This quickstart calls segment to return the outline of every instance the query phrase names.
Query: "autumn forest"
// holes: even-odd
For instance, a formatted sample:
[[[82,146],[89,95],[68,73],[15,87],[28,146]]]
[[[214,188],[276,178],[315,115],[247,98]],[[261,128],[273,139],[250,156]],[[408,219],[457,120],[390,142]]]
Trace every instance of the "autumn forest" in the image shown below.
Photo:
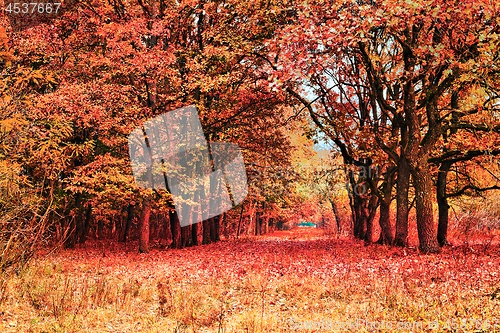
[[[69,0],[64,2],[4,0],[0,28],[0,332],[371,332],[500,332],[500,2],[492,0],[373,0],[246,0]],[[181,185],[203,178],[210,171],[207,187],[198,182],[187,200]],[[190,133],[183,144],[169,142],[181,130]],[[226,204],[212,204],[223,192],[228,197]],[[174,170],[175,160],[188,162]],[[177,149],[178,155],[164,155]]]

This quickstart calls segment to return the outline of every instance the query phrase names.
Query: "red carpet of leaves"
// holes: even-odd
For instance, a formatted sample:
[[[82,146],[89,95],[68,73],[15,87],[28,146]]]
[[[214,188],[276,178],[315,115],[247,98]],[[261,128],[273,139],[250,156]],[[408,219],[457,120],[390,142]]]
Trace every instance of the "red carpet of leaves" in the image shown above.
[[[13,301],[9,316],[4,316],[3,324],[15,331],[42,331],[38,328],[51,329],[79,327],[76,331],[136,332],[181,332],[176,329],[185,326],[185,332],[219,332],[221,326],[225,332],[289,332],[289,320],[301,321],[330,319],[339,321],[355,318],[365,318],[371,320],[403,320],[428,322],[438,319],[442,321],[453,318],[500,318],[500,249],[497,245],[487,244],[446,248],[439,254],[421,255],[416,248],[406,249],[370,244],[348,238],[324,235],[322,230],[314,228],[298,228],[262,236],[228,240],[213,244],[177,250],[154,249],[148,254],[137,254],[137,244],[97,243],[39,258],[37,272],[32,279],[43,281],[47,287],[70,278],[77,295],[84,292],[92,294],[101,279],[109,282],[104,296],[107,301],[96,307],[89,303],[84,308],[76,295],[67,307],[65,315],[58,318],[47,316],[59,294],[46,290],[45,305],[40,306],[45,312],[23,305],[25,298]],[[125,281],[132,281],[140,290],[124,305],[120,299]],[[81,286],[86,280],[92,287],[86,291]],[[18,288],[29,288],[20,284]],[[13,315],[24,311],[23,315]],[[38,326],[33,326],[34,319]]]
[[[263,236],[223,241],[217,243],[178,250],[166,250],[154,249],[148,254],[138,254],[135,247],[116,243],[101,245],[93,244],[82,249],[66,250],[53,257],[51,261],[60,263],[70,270],[86,267],[90,270],[101,270],[118,275],[149,279],[172,274],[182,275],[186,278],[199,279],[214,277],[222,277],[228,279],[241,279],[250,272],[263,274],[277,278],[288,275],[301,276],[313,276],[322,279],[329,279],[356,272],[371,273],[386,271],[396,274],[410,274],[419,280],[459,278],[450,275],[454,268],[461,271],[461,277],[473,280],[480,278],[484,281],[496,280],[500,271],[500,247],[496,245],[478,244],[470,246],[446,247],[437,255],[421,255],[416,248],[404,249],[373,244],[367,245],[360,241],[341,237],[327,237],[321,229],[303,227],[288,231],[281,231]]]
[[[177,250],[164,250],[154,249],[148,254],[137,254],[135,248],[124,249],[121,244],[108,245],[101,248],[66,250],[51,259],[72,272],[93,273],[99,272],[125,279],[132,278],[140,281],[168,279],[174,277],[185,282],[212,283],[214,279],[222,283],[243,283],[258,276],[265,280],[266,285],[279,285],[280,280],[314,280],[329,292],[336,288],[336,293],[347,292],[345,282],[355,290],[364,289],[368,292],[373,289],[370,281],[391,279],[391,285],[397,285],[401,288],[416,288],[420,286],[432,287],[437,284],[446,282],[446,290],[451,290],[459,286],[477,294],[487,295],[500,286],[500,250],[498,246],[488,246],[484,252],[485,245],[477,245],[473,248],[464,246],[444,249],[440,254],[430,255],[421,255],[416,248],[406,249],[376,245],[366,245],[361,241],[344,238],[326,237],[320,229],[310,228],[297,228],[291,231],[278,232],[264,236],[224,241],[213,244]],[[363,281],[367,282],[362,285],[357,285]]]
[[[337,280],[364,276],[368,278],[386,275],[392,276],[396,279],[402,275],[420,285],[440,281],[455,282],[464,285],[480,285],[493,287],[499,285],[500,269],[500,247],[491,245],[484,251],[485,245],[477,245],[473,248],[464,246],[444,249],[441,254],[429,255],[420,255],[417,249],[405,249],[376,245],[366,245],[361,241],[344,238],[326,237],[320,229],[312,228],[297,228],[291,231],[283,231],[259,237],[222,241],[218,243],[177,250],[164,250],[154,249],[148,254],[138,254],[136,248],[126,248],[121,244],[109,244],[102,246],[88,246],[84,249],[65,250],[50,258],[50,262],[60,264],[70,273],[82,272],[110,274],[119,278],[132,278],[142,280],[167,278],[173,275],[186,281],[195,280],[199,283],[216,279],[237,281],[244,279],[249,275],[260,275],[273,280],[277,280],[291,276],[295,278],[313,278],[325,285],[334,285]]]

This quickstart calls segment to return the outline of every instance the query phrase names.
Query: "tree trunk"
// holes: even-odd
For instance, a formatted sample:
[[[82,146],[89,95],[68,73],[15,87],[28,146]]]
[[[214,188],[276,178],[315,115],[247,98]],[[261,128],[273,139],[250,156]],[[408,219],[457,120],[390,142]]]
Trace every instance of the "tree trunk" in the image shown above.
[[[420,250],[425,253],[433,253],[438,252],[439,248],[437,241],[437,234],[435,228],[433,217],[432,196],[432,181],[429,168],[426,160],[420,159],[417,167],[412,170],[412,174],[414,182],[416,197],[416,207],[417,223],[419,243]]]
[[[75,211],[75,215],[73,216],[70,215],[71,209],[69,206],[66,214],[67,225],[66,236],[64,243],[65,248],[74,248],[82,228],[81,227],[81,216],[82,214],[81,209],[82,193],[80,192],[75,195],[75,205],[74,207]]]
[[[449,171],[452,164],[449,162],[444,162],[440,167],[437,179],[437,200],[439,212],[438,224],[438,228],[437,239],[440,246],[448,245],[447,233],[448,229],[449,215],[449,205],[447,199],[446,193],[447,179],[447,175]]]
[[[420,250],[425,253],[433,253],[438,252],[439,248],[436,231],[433,218],[432,197],[432,192],[433,188],[428,159],[429,150],[422,146],[422,135],[421,130],[422,120],[415,107],[415,103],[413,82],[410,79],[406,84],[408,96],[408,101],[405,100],[405,111],[408,128],[408,149],[406,155],[412,178],[415,190],[415,196],[417,224],[419,243]],[[439,136],[437,130],[429,123],[429,128],[425,138],[426,146],[431,147],[430,143],[436,141]],[[426,104],[427,115],[435,115],[435,101],[428,101]],[[428,119],[430,123],[436,119]]]
[[[77,213],[75,217],[75,231],[71,238],[71,247],[74,247],[81,237],[81,235],[83,232],[83,222],[84,214],[82,204],[83,193],[78,193],[77,196],[76,201]]]
[[[447,176],[453,162],[449,161],[446,161],[441,164],[437,178],[437,190],[436,188],[438,207],[438,228],[437,239],[440,246],[444,246],[449,244],[447,239],[448,235],[449,211],[450,206],[449,206],[447,198]],[[459,106],[459,93],[456,91],[452,93],[450,101],[450,107],[454,110],[458,110]],[[456,111],[452,111],[452,122],[458,122],[458,115]],[[457,129],[452,129],[450,132],[451,136],[457,133]],[[447,135],[444,135],[444,141],[448,142]],[[445,147],[444,152],[450,151]]]
[[[212,243],[217,241],[217,236],[216,225],[215,221],[218,216],[216,216],[209,219],[210,237],[211,244]]]
[[[204,242],[202,239],[200,243],[200,230],[202,228],[202,224],[200,222],[196,222],[191,225],[191,231],[192,243],[194,246],[201,245],[199,244]],[[191,209],[191,216],[192,222],[198,221],[199,214],[201,214],[200,208],[197,207],[196,209]],[[203,190],[201,187],[195,194],[194,200],[197,202],[200,202],[200,194]]]
[[[189,225],[181,227],[181,247],[184,248],[190,246],[192,241],[191,226],[192,225]]]
[[[282,219],[278,217],[276,225],[276,227],[278,231],[282,231],[283,229],[283,223]]]
[[[263,217],[264,215],[264,213],[262,212],[259,217],[259,235],[263,235],[264,233],[264,221],[265,217]]]
[[[97,232],[96,230],[97,238],[100,240],[104,238],[104,224],[102,219],[99,219],[97,225]]]
[[[390,206],[392,199],[392,188],[394,184],[395,176],[395,167],[389,167],[384,176],[384,181],[382,193],[382,197],[380,201],[380,205],[379,224],[381,228],[380,238],[376,243],[387,245],[392,245],[394,241],[393,230],[392,224],[390,218]]]
[[[354,237],[362,240],[366,240],[367,235],[368,223],[368,200],[365,195],[366,190],[363,184],[359,183],[361,179],[356,180],[356,178],[354,175],[354,170],[348,170],[348,183],[347,188],[352,212],[353,228],[353,233]]]
[[[124,228],[124,229],[122,232],[120,241],[122,242],[126,242],[130,229],[132,223],[133,215],[134,205],[129,204],[127,208],[127,215],[126,222]]]
[[[119,240],[120,238],[124,218],[123,219],[123,214],[120,215],[115,217],[114,222],[114,227],[112,231],[112,235],[111,236],[113,240]]]
[[[210,219],[206,219],[208,220],[203,220],[202,224],[203,226],[203,244],[207,244],[211,243],[210,230]]]
[[[162,237],[160,240],[160,244],[161,248],[165,248],[171,245],[172,243],[172,235],[171,230],[170,219],[166,216],[167,215],[163,213],[161,214],[162,228]]]
[[[64,213],[64,216],[62,220],[64,224],[62,230],[64,239],[63,240],[63,244],[65,248],[73,248],[75,244],[76,238],[77,227],[76,226],[76,220],[78,215],[78,211],[75,215],[71,215],[72,208],[77,210],[81,200],[81,193],[78,193],[75,197],[75,206],[72,207],[69,203],[67,208]]]
[[[353,189],[356,183],[354,176],[354,172],[351,170],[345,170],[348,177],[348,181],[346,185],[347,190],[349,199],[349,204],[351,209],[352,221],[352,232],[354,237],[359,239],[360,237],[361,222],[360,213],[360,207],[359,197],[354,194]]]
[[[387,203],[385,200],[380,202],[380,207],[379,222],[381,229],[380,237],[377,243],[385,245],[392,245],[394,240],[392,234],[392,229],[390,221],[390,203]]]
[[[408,195],[410,175],[408,163],[401,152],[398,168],[396,191],[397,210],[396,223],[396,232],[394,242],[395,245],[404,247],[408,246],[408,226],[409,204]]]
[[[139,253],[149,253],[150,250],[149,245],[149,234],[151,207],[151,198],[147,195],[143,200],[143,205],[141,213],[139,220]]]
[[[408,130],[407,135],[408,140],[406,145],[402,145],[401,158],[406,157],[413,181],[415,192],[415,196],[418,234],[420,250],[425,253],[433,253],[439,250],[433,217],[432,200],[432,183],[428,158],[428,154],[441,135],[441,131],[438,119],[440,113],[436,111],[438,101],[436,96],[425,101],[425,114],[427,115],[428,129],[424,139],[422,136],[423,117],[419,110],[417,110],[415,92],[415,83],[412,78],[412,74],[415,70],[415,58],[408,43],[403,46],[404,70],[404,91],[403,89],[405,121]],[[424,77],[422,85],[426,86],[426,82],[429,77]],[[434,89],[438,88],[433,84],[429,84]]]
[[[273,218],[269,218],[268,221],[268,233],[273,233],[275,230],[275,219]]]
[[[260,217],[261,212],[257,211],[255,214],[255,236],[259,235],[260,231],[259,225]]]
[[[91,212],[92,208],[91,204],[88,204],[86,211],[85,216],[83,227],[83,231],[80,238],[79,239],[79,243],[83,243],[85,242],[89,232],[91,224]]]
[[[368,205],[366,212],[367,214],[366,221],[367,229],[365,237],[365,241],[370,242],[368,243],[373,243],[374,235],[374,220],[378,206],[378,198],[376,194],[372,193],[369,198]]]
[[[341,221],[338,208],[337,205],[333,199],[329,198],[329,202],[330,201],[336,222],[337,230],[337,234],[341,234],[342,230]]]
[[[199,238],[199,234],[200,224],[198,223],[194,223],[192,226],[192,242],[193,246],[198,246],[200,243]]]
[[[348,176],[348,181],[346,184],[347,194],[348,192],[349,205],[351,212],[351,223],[350,225],[352,234],[356,237],[357,237],[357,222],[356,222],[358,210],[357,209],[357,204],[355,200],[354,195],[352,195],[350,187],[352,182],[350,177]],[[348,175],[349,175],[348,171],[346,169],[345,172]]]
[[[400,127],[401,134],[400,149],[398,165],[397,192],[397,214],[396,227],[395,244],[399,246],[408,246],[408,222],[409,204],[408,195],[410,175],[410,161],[409,156],[417,157],[418,153],[418,146],[421,140],[419,119],[416,113],[415,89],[414,84],[411,79],[411,72],[414,70],[415,60],[409,46],[405,46],[403,51],[404,65],[404,71],[403,76],[405,80],[403,84],[403,109],[405,118]]]
[[[239,238],[240,232],[241,222],[242,222],[244,206],[242,202],[241,208],[240,215],[237,228],[237,238]]]
[[[356,213],[354,221],[354,236],[359,239],[366,240],[367,234],[368,224],[367,226],[369,213],[368,212],[368,203],[366,199],[358,195],[354,194],[354,199],[355,209]]]
[[[182,244],[181,241],[181,228],[179,219],[176,210],[170,207],[169,211],[169,215],[170,227],[172,235],[172,239],[171,248],[177,249],[181,248]]]
[[[224,222],[225,213],[221,213],[223,214],[216,216],[214,221],[215,227],[215,238],[217,242],[221,240],[220,238],[221,232],[221,226]]]

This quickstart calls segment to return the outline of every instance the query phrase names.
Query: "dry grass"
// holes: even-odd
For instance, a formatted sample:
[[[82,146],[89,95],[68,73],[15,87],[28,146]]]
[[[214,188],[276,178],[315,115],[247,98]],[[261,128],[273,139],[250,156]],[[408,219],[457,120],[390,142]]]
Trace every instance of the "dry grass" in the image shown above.
[[[489,246],[483,254],[484,246],[448,248],[439,255],[420,255],[418,251],[365,244],[345,238],[335,239],[321,236],[316,229],[301,228],[264,237],[235,240],[181,250],[153,251],[147,255],[140,255],[119,245],[108,246],[104,251],[90,248],[61,251],[44,259],[40,258],[20,274],[0,284],[0,332],[292,332],[291,327],[327,319],[336,322],[360,319],[372,321],[404,321],[425,322],[422,331],[445,332],[453,330],[429,330],[425,323],[467,318],[484,319],[500,318],[499,247]],[[366,327],[360,326],[349,331],[364,332]],[[309,332],[327,331],[320,329],[300,329]],[[472,322],[468,322],[469,328],[461,331],[482,331],[470,329]]]

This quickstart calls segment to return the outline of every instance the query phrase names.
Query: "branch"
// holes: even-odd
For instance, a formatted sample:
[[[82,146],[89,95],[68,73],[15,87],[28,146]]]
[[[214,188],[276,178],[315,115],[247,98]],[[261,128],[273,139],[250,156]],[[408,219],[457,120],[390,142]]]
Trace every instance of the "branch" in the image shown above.
[[[500,125],[497,125],[493,127],[489,127],[485,125],[474,124],[466,123],[458,123],[447,126],[447,129],[469,129],[479,131],[500,133]]]
[[[462,188],[461,190],[454,193],[448,194],[446,196],[447,198],[451,197],[455,197],[463,195],[468,189],[471,189],[475,191],[476,192],[482,192],[492,190],[496,190],[500,189],[500,186],[497,186],[497,185],[484,188],[480,188],[469,184]]]
[[[367,72],[370,83],[372,87],[372,91],[374,91],[376,95],[377,100],[382,108],[387,111],[390,111],[393,115],[397,112],[396,108],[392,107],[383,97],[383,87],[381,82],[377,75],[375,74],[375,70],[372,63],[366,50],[366,46],[364,42],[359,42],[359,49],[362,56],[362,59]]]
[[[428,159],[428,162],[438,165],[446,162],[450,162],[453,164],[460,161],[465,161],[470,160],[475,157],[485,155],[494,155],[492,156],[500,155],[500,149],[490,151],[486,150],[479,150],[469,151],[464,154],[463,152],[455,150],[453,151],[449,151],[445,153],[440,156]],[[453,156],[457,156],[462,155],[463,156],[452,158]]]

